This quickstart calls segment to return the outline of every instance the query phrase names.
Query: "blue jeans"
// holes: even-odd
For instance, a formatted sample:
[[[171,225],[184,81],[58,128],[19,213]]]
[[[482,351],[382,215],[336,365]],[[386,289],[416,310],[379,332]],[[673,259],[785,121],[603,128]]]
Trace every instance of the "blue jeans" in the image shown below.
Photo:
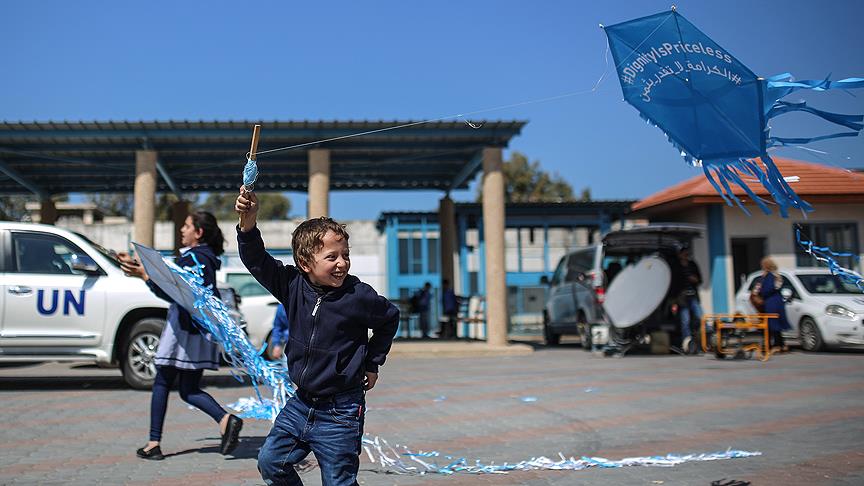
[[[700,303],[697,297],[693,296],[686,296],[684,303],[679,309],[679,314],[681,325],[681,333],[682,341],[691,336],[691,319],[697,322],[701,322],[702,315],[702,311]]]
[[[344,392],[326,400],[304,400],[295,395],[289,399],[276,419],[274,425],[259,452],[258,469],[267,485],[303,485],[302,481],[293,466],[299,463],[312,451],[315,455],[321,472],[322,484],[326,486],[340,486],[357,485],[365,409],[365,396],[363,390]]]

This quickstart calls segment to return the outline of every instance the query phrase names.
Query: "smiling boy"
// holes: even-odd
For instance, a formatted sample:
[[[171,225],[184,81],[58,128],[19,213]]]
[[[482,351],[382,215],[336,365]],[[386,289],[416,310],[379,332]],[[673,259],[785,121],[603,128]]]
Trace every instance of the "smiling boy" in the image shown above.
[[[256,195],[242,190],[234,207],[240,215],[238,227],[238,244],[241,260],[253,276],[284,305],[288,315],[289,337],[285,347],[290,377],[297,387],[296,395],[289,399],[277,418],[259,453],[258,468],[266,484],[303,484],[293,467],[313,451],[318,461],[324,485],[355,485],[359,466],[365,407],[365,392],[375,387],[379,366],[383,365],[397,328],[399,317],[398,308],[350,273],[349,236],[344,226],[327,217],[310,219],[300,224],[293,233],[292,246],[296,266],[284,265],[268,254],[256,224],[258,204]]]

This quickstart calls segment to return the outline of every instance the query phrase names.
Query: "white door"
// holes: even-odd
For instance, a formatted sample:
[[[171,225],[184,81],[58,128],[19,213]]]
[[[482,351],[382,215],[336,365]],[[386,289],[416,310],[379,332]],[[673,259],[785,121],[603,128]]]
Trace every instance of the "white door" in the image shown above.
[[[49,233],[20,231],[12,233],[11,266],[0,278],[4,299],[0,345],[33,347],[37,348],[94,346],[101,342],[104,329],[107,278],[85,275],[71,268],[70,261],[73,254],[87,254],[63,237]],[[39,352],[51,353],[49,348]]]
[[[789,337],[797,338],[799,331],[799,323],[804,313],[803,301],[801,291],[803,290],[796,287],[786,275],[782,275],[783,281],[782,288],[787,288],[792,290],[792,295],[785,305],[785,309],[787,320],[791,326],[790,330],[783,332],[784,336]]]

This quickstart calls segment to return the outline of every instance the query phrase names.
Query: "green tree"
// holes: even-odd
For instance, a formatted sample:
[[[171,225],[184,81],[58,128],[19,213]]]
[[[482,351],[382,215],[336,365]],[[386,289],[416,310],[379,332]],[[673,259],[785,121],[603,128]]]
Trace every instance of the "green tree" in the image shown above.
[[[8,196],[0,196],[0,220],[7,221],[22,221],[28,213],[25,208],[25,204],[28,198],[22,195],[12,195]]]
[[[275,220],[287,218],[291,208],[291,202],[287,197],[280,193],[257,193],[259,204],[258,219],[263,220]],[[210,193],[196,208],[210,212],[219,220],[236,219],[237,215],[234,209],[234,205],[238,193]]]
[[[130,193],[92,193],[87,195],[87,201],[96,204],[99,209],[109,215],[116,216],[125,216],[131,219],[133,215],[134,203],[134,196]]]
[[[539,161],[530,162],[525,155],[517,151],[513,151],[510,156],[503,164],[503,172],[505,176],[505,197],[507,202],[569,202],[576,201],[573,190],[569,183],[557,174],[550,174],[542,169]],[[590,200],[590,188],[584,188],[580,200],[585,201]],[[482,200],[482,194],[478,188],[478,201]]]

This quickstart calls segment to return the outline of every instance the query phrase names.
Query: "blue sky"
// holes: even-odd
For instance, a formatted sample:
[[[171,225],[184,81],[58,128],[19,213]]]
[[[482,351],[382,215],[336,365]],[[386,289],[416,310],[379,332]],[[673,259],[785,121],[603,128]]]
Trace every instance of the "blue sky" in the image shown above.
[[[0,120],[226,120],[379,119],[422,120],[591,89],[607,68],[604,58],[606,39],[597,24],[612,24],[669,9],[671,2],[650,0],[613,2],[464,0],[426,2],[400,1],[273,2],[178,1],[59,1],[3,2],[0,6]],[[607,75],[596,92],[487,113],[484,118],[528,120],[528,125],[510,145],[570,182],[576,191],[589,186],[595,199],[638,199],[698,173],[685,165],[659,130],[645,124],[622,98],[610,58]],[[728,1],[676,1],[678,11],[759,75],[766,76],[788,71],[800,79],[864,76],[864,55],[860,50],[864,1]],[[338,219],[375,218],[383,210],[431,210],[437,208],[440,192],[376,192],[371,195],[352,192],[332,192],[330,214]],[[793,148],[780,150],[776,154],[848,168],[864,168],[864,137],[813,144],[826,155]],[[835,92],[795,95],[831,112],[864,113],[864,92]],[[832,132],[834,127],[792,113],[772,123],[776,135],[805,136]],[[305,195],[291,192],[295,215],[304,213]],[[474,191],[457,191],[456,200],[474,200]]]

